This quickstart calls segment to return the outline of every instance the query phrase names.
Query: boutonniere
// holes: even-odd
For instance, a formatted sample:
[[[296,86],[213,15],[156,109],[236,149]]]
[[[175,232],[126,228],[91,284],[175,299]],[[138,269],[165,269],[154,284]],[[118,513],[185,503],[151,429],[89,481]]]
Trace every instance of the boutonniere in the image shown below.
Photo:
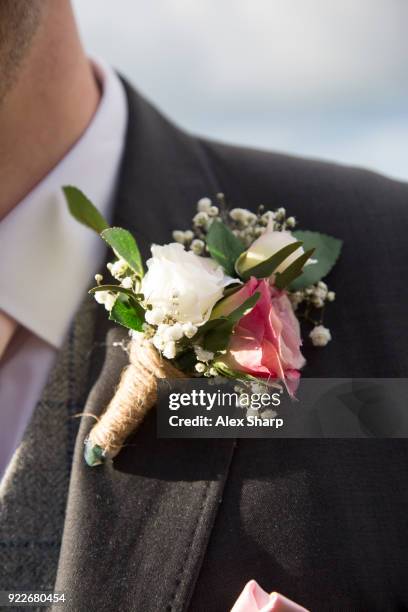
[[[151,246],[151,258],[143,262],[135,237],[125,229],[109,226],[93,204],[76,187],[63,187],[71,214],[79,221],[98,233],[113,251],[115,259],[107,265],[111,280],[106,283],[101,273],[95,276],[97,284],[90,292],[108,311],[110,319],[130,330],[128,367],[123,371],[116,393],[86,441],[85,458],[91,467],[117,455],[129,435],[137,428],[156,401],[158,378],[221,377],[267,386],[279,382],[294,396],[305,361],[300,348],[302,343],[299,319],[311,325],[309,337],[314,346],[324,347],[331,339],[330,331],[322,324],[325,306],[336,298],[322,279],[329,273],[339,256],[342,244],[340,240],[317,232],[295,230],[296,220],[283,209],[267,210],[262,205],[256,213],[240,208],[228,209],[223,194],[217,194],[216,204],[206,197],[198,202],[191,229],[173,231],[173,243]]]

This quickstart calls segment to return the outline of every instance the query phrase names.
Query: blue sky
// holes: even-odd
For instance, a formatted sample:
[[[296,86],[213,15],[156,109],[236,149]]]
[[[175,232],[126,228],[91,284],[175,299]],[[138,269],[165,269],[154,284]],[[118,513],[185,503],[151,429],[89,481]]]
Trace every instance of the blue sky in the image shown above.
[[[408,38],[405,33],[408,16],[408,2],[400,0],[344,0],[335,3],[324,0],[140,0],[73,0],[86,48],[92,54],[103,57],[130,79],[134,85],[179,124],[189,130],[221,140],[367,167],[397,178],[408,180],[408,111],[406,102],[408,91]]]

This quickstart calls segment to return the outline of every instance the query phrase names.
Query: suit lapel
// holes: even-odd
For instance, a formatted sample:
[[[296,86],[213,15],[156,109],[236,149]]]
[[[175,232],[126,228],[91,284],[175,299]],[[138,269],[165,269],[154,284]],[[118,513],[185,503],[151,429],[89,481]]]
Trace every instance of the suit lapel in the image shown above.
[[[207,157],[199,141],[179,130],[142,98],[125,84],[129,102],[129,124],[115,212],[115,224],[125,227],[135,234],[143,253],[146,257],[150,256],[150,247],[151,243],[163,244],[172,241],[171,230],[186,228],[196,211],[195,206],[198,199],[206,195],[211,196],[220,190],[211,168],[208,164]]]
[[[62,547],[59,562],[56,589],[69,592],[72,610],[94,609],[105,610],[121,609],[148,612],[185,610],[192,593],[221,497],[232,454],[233,442],[228,440],[157,440],[155,430],[155,416],[152,412],[114,463],[91,469],[83,463],[83,444],[92,424],[92,418],[83,418],[75,448]],[[171,229],[187,228],[198,198],[217,192],[217,186],[198,143],[176,129],[143,100],[128,89],[130,119],[127,144],[119,190],[115,223],[133,230],[146,257],[151,242],[163,243],[171,241]],[[127,357],[118,344],[126,335],[117,327],[108,333],[101,372],[86,404],[85,413],[98,416],[110,400]]]
[[[95,318],[95,306],[87,300],[74,322],[56,363],[21,444],[7,470],[0,487],[0,561],[2,585],[10,589],[53,589],[63,527],[73,446],[77,427],[74,415],[82,409],[83,399],[86,395],[88,381],[87,372],[88,357],[93,341],[93,330]]]

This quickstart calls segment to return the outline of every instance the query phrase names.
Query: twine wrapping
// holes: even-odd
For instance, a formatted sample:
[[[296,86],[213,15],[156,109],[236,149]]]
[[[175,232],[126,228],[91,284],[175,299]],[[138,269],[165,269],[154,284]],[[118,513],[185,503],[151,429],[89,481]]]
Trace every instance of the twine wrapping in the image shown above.
[[[185,378],[184,374],[161,356],[151,343],[144,338],[142,334],[136,334],[129,343],[129,365],[123,369],[119,383],[114,396],[103,414],[91,431],[85,443],[85,459],[88,465],[94,466],[103,463],[104,459],[115,457],[123,446],[127,437],[139,427],[148,412],[155,404],[157,400],[158,379],[175,378]]]

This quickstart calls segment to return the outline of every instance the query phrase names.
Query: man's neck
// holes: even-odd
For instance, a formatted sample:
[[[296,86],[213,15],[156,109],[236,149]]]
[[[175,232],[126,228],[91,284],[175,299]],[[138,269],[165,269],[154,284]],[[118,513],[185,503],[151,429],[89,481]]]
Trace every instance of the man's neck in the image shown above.
[[[85,130],[92,118],[98,105],[100,94],[90,65],[83,51],[69,5],[55,2],[55,9],[50,9],[46,19],[37,32],[31,48],[20,71],[18,80],[0,106],[0,220],[18,204],[24,197],[64,156]]]

